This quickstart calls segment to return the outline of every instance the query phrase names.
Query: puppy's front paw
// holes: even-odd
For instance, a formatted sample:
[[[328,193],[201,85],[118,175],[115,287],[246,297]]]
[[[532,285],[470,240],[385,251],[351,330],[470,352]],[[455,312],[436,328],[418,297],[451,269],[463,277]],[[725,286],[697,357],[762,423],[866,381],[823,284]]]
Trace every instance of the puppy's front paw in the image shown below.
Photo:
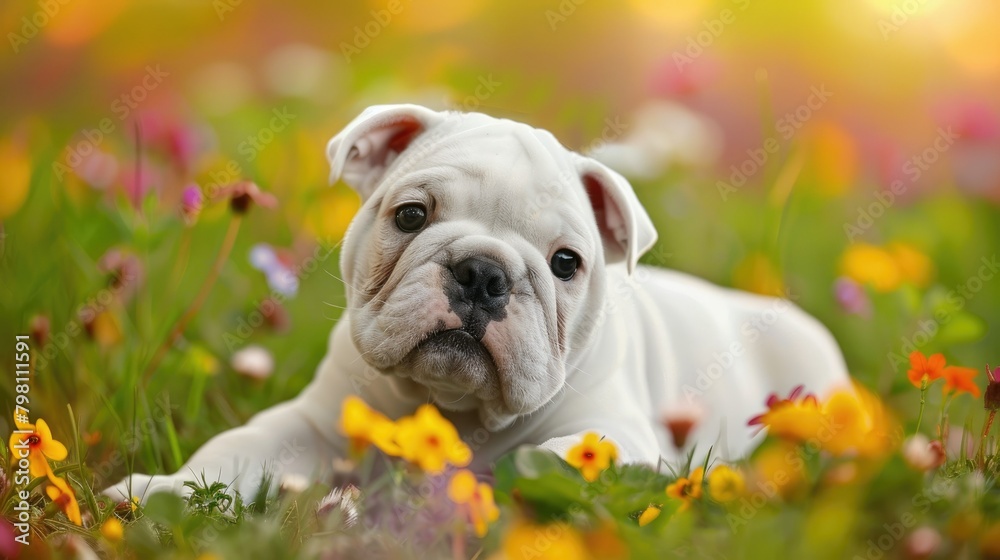
[[[581,443],[583,439],[582,435],[572,435],[552,438],[539,445],[540,448],[552,451],[560,457],[565,459],[572,448]]]
[[[183,496],[190,494],[190,489],[184,487],[182,480],[172,476],[161,475],[155,476],[140,474],[134,474],[103,490],[100,493],[116,501],[130,501],[133,496],[137,497],[143,502],[152,494],[160,492],[168,492]]]

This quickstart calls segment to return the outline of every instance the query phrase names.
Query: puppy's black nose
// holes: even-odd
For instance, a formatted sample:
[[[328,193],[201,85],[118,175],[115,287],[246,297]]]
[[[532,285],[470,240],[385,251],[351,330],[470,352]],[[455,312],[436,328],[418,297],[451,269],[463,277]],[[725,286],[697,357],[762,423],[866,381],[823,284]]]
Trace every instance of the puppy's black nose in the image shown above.
[[[459,284],[465,300],[475,306],[487,311],[499,311],[508,304],[510,293],[509,281],[505,272],[497,263],[484,258],[472,257],[459,262],[451,267],[452,273]]]

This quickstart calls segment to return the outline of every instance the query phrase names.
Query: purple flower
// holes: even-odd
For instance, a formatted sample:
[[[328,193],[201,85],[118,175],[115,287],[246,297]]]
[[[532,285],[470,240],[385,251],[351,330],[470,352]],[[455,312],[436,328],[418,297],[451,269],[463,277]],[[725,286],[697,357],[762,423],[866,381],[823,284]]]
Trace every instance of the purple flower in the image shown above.
[[[834,281],[834,291],[837,302],[846,313],[858,315],[867,318],[871,316],[871,304],[867,294],[862,286],[850,278],[840,277]]]
[[[251,265],[265,274],[270,288],[275,292],[287,297],[294,297],[299,287],[299,281],[295,272],[289,264],[291,259],[284,254],[280,254],[271,246],[267,244],[258,244],[251,249],[250,258]]]
[[[193,225],[196,221],[202,209],[204,200],[200,187],[196,184],[190,184],[184,188],[182,195],[181,206],[181,211],[185,221],[189,225]]]

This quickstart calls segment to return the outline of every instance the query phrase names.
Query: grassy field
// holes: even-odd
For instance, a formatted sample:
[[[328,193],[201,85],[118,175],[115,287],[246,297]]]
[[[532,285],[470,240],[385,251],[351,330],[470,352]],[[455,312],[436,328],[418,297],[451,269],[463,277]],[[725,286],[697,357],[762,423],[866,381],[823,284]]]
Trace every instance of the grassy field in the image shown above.
[[[642,20],[677,36],[660,57],[673,62],[724,4],[708,2],[682,25],[638,1],[634,21],[606,6],[537,20],[512,52],[494,51],[521,22],[521,8],[452,8],[450,20],[399,19],[358,43],[375,11],[306,3],[286,11],[224,3],[221,11],[139,6],[116,0],[89,12],[77,7],[0,60],[7,100],[0,124],[0,327],[0,427],[16,436],[0,445],[0,556],[24,558],[574,558],[1000,558],[1000,500],[997,447],[991,412],[1000,406],[1000,386],[990,383],[986,365],[1000,366],[1000,209],[988,164],[996,159],[997,111],[969,103],[961,117],[931,117],[920,86],[935,72],[952,77],[960,91],[989,91],[990,73],[987,38],[978,58],[945,41],[956,61],[916,64],[895,44],[874,42],[872,65],[900,61],[891,96],[850,55],[817,52],[802,67],[759,45],[803,45],[808,39],[793,18],[810,16],[819,38],[833,36],[824,13],[805,7],[745,7],[712,54],[698,59],[733,71],[711,83],[690,74],[650,71],[651,92],[627,80],[645,48],[621,46]],[[744,462],[622,466],[610,460],[613,450],[594,443],[596,463],[522,448],[499,461],[490,480],[470,481],[455,463],[439,474],[418,463],[419,441],[399,436],[411,454],[365,445],[325,485],[274,479],[254,497],[196,480],[192,497],[152,496],[143,506],[109,501],[96,493],[129,472],[172,473],[208,438],[299,392],[311,378],[345,302],[338,264],[340,240],[360,202],[343,183],[327,187],[323,144],[366,104],[403,99],[495,113],[547,127],[574,149],[621,140],[643,123],[629,111],[648,96],[685,111],[683,118],[716,119],[725,147],[658,162],[654,173],[636,174],[632,184],[659,228],[660,240],[643,262],[689,272],[723,285],[789,298],[827,324],[841,345],[861,396],[821,395],[759,403],[768,440]],[[248,47],[259,37],[270,53],[302,34],[319,48],[282,51],[250,77],[239,73],[265,54]],[[809,110],[809,90],[829,78],[836,92],[829,106]],[[38,6],[15,2],[0,12],[17,32]],[[30,465],[19,466],[12,444],[34,433]],[[613,95],[591,81],[592,69],[623,79]],[[904,136],[890,158],[874,148],[879,134]],[[238,192],[248,181],[265,191],[244,211]],[[615,56],[585,49],[596,31]],[[24,353],[34,364],[26,383],[17,378]],[[29,519],[29,547],[18,545],[21,517]],[[899,34],[919,41],[926,20]],[[608,129],[619,116],[629,123],[623,136]],[[399,419],[375,419],[401,434]],[[938,136],[958,129],[958,141]]]

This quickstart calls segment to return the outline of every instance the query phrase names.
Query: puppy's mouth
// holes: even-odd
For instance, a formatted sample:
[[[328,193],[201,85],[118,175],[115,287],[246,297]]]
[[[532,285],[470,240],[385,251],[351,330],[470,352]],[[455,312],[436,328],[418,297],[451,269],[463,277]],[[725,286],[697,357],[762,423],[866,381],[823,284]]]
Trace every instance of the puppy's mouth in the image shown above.
[[[421,351],[454,352],[464,355],[471,359],[486,359],[492,363],[492,357],[480,341],[465,328],[453,328],[432,332],[426,337],[414,348],[413,352]]]
[[[412,380],[445,397],[455,399],[463,395],[474,396],[480,399],[495,398],[499,392],[498,369],[490,352],[475,336],[462,327],[432,331],[403,358],[399,370],[406,371]]]

